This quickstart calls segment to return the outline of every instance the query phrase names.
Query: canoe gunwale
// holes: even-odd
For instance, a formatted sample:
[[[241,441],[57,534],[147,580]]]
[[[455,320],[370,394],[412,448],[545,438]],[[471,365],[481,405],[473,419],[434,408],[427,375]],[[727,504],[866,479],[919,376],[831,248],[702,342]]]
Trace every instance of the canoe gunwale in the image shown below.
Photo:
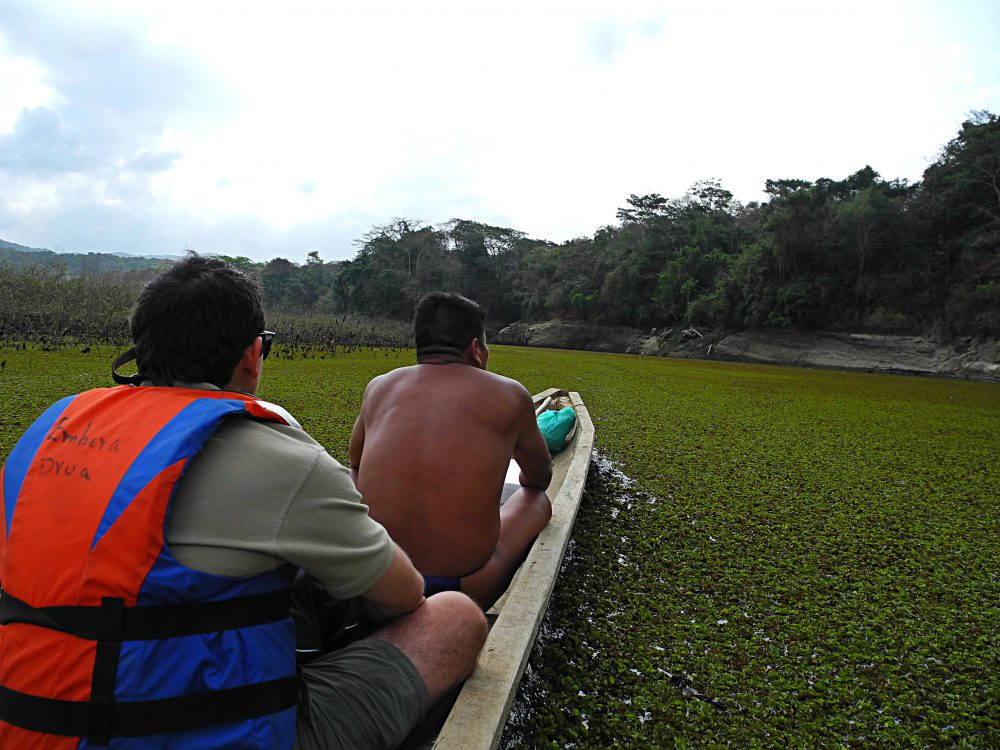
[[[550,488],[549,494],[553,509],[552,519],[539,535],[505,595],[491,611],[496,617],[473,674],[465,683],[449,716],[433,744],[434,748],[455,750],[492,749],[498,745],[521,678],[559,573],[581,500],[593,447],[594,426],[579,394],[553,388],[533,396],[536,406],[547,399],[568,398],[578,417],[576,430],[571,443],[555,460],[569,462],[558,488]]]

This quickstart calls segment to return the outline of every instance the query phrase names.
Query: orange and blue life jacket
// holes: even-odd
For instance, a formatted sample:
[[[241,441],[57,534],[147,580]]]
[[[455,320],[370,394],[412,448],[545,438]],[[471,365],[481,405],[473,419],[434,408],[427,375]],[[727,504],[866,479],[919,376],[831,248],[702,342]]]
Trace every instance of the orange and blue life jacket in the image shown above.
[[[298,691],[293,626],[288,614],[292,570],[287,566],[253,577],[231,578],[197,571],[179,564],[163,539],[172,497],[186,467],[226,416],[237,415],[282,423],[293,422],[278,408],[237,393],[172,388],[124,386],[85,392],[54,404],[30,427],[12,451],[0,475],[0,748],[205,748],[289,748],[294,742]]]

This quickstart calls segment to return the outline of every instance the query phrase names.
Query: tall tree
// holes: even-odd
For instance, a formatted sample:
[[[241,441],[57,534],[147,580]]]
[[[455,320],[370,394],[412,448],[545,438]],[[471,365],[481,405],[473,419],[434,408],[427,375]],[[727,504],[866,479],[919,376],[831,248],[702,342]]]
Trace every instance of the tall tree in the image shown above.
[[[944,286],[947,290],[942,333],[946,336],[973,333],[981,335],[1000,335],[1000,119],[992,113],[981,111],[972,113],[955,138],[944,147],[937,161],[925,171],[923,182],[923,204],[928,210],[931,226],[938,239],[940,251],[945,255],[948,271]]]

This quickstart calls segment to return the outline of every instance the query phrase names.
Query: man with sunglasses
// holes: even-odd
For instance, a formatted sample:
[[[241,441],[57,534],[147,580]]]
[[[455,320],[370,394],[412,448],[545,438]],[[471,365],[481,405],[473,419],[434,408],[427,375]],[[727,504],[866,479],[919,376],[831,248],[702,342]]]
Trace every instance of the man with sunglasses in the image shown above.
[[[252,280],[221,260],[190,254],[144,287],[130,321],[138,372],[122,387],[89,391],[65,399],[48,409],[13,448],[0,481],[0,585],[0,747],[64,747],[67,737],[86,738],[89,745],[171,748],[393,747],[420,721],[429,704],[470,674],[486,634],[485,620],[473,601],[455,592],[424,599],[422,578],[382,526],[371,519],[347,472],[284,409],[254,397],[275,333],[266,330],[258,289]],[[371,636],[296,668],[294,630],[289,615],[289,589],[298,569],[305,570],[337,598],[362,597],[387,623]]]

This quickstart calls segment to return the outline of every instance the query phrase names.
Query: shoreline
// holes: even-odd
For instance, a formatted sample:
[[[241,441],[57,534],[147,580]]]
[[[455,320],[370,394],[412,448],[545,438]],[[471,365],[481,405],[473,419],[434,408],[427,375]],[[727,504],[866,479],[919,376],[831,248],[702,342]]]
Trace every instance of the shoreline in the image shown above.
[[[626,327],[609,327],[559,320],[533,324],[515,323],[499,331],[494,340],[503,344],[721,361],[725,361],[938,377],[1000,383],[1000,341],[976,341],[966,339],[948,344],[939,344],[924,336],[869,333],[764,329],[737,332],[685,329],[652,330],[646,333]]]

